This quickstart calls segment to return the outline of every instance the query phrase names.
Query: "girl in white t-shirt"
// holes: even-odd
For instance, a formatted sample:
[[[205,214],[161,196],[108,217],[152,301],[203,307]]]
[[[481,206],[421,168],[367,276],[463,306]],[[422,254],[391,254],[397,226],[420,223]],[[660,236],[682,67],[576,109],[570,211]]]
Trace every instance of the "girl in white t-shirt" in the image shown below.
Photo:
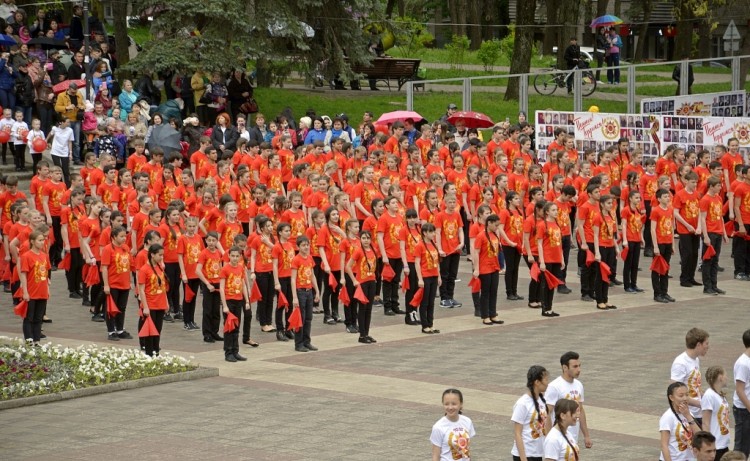
[[[547,435],[544,442],[544,461],[579,461],[579,448],[574,438],[567,430],[576,425],[580,416],[580,406],[576,401],[568,399],[560,399],[556,403],[554,408],[556,423]]]
[[[730,440],[730,429],[729,406],[723,390],[727,384],[727,377],[724,369],[720,366],[712,366],[707,369],[705,375],[707,381],[710,386],[703,395],[701,399],[703,430],[711,433],[716,439],[717,460],[727,451]]]
[[[527,371],[527,392],[517,400],[513,408],[511,420],[514,424],[514,445],[511,452],[514,461],[542,461],[544,440],[551,427],[551,420],[548,416],[543,394],[546,390],[549,382],[549,374],[545,368],[535,364]]]
[[[668,386],[667,394],[670,407],[661,417],[659,423],[659,428],[661,436],[661,461],[690,461],[694,459],[691,443],[694,430],[699,432],[700,428],[690,413],[688,405],[688,388],[684,383],[674,382]]]
[[[432,446],[432,461],[448,461],[461,460],[470,461],[471,457],[470,450],[470,439],[476,435],[471,419],[462,415],[463,397],[459,390],[450,388],[444,391],[442,398],[445,414],[433,427],[430,439]]]

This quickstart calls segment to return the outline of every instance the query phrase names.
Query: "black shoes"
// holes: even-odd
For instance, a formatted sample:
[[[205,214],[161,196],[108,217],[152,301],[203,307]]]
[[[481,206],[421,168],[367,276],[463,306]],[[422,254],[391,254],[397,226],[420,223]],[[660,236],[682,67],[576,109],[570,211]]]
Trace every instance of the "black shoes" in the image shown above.
[[[299,346],[301,347],[295,347],[295,351],[300,352],[309,352],[309,349],[303,346]]]
[[[676,302],[676,299],[667,294],[663,295],[663,296],[667,301],[672,303]]]
[[[358,327],[354,325],[350,325],[346,327],[346,331],[353,334],[355,333],[359,333]]]
[[[681,281],[680,286],[685,287],[692,288],[693,286],[694,285],[690,282],[682,282]]]
[[[669,302],[665,297],[661,296],[656,296],[655,298],[654,296],[654,301],[660,303],[669,303]]]
[[[547,310],[549,311],[544,311],[540,314],[544,317],[558,317],[561,315],[551,310]]]
[[[205,337],[204,335],[203,341],[207,343],[215,343],[215,340],[210,336],[206,335]]]
[[[228,362],[230,362],[234,363],[238,361],[234,354],[226,354],[225,356],[225,360]]]
[[[234,357],[236,360],[237,361],[247,361],[247,358],[243,356],[238,353],[233,353]]]
[[[717,295],[720,294],[711,288],[704,288],[703,293],[709,295]]]
[[[313,345],[309,343],[305,345],[305,349],[306,348],[310,351],[318,351],[318,348]]]
[[[587,295],[583,295],[581,298],[581,301],[589,302],[593,302],[595,301],[591,296]]]
[[[74,291],[69,293],[69,298],[76,299],[82,299],[82,295],[79,293]]]
[[[277,330],[276,333],[276,337],[278,341],[286,342],[290,340],[286,337],[286,336],[283,331],[279,330]]]
[[[703,286],[703,284],[695,280],[691,280],[690,283],[694,286]]]
[[[284,333],[287,338],[291,340],[295,339],[294,338],[294,334],[293,332],[289,330],[285,330]],[[254,346],[252,347],[256,347],[258,346]]]
[[[653,249],[652,249],[649,248],[644,250],[644,257],[653,257],[654,255]]]
[[[617,279],[613,278],[611,282],[612,284],[616,286],[620,286],[623,285],[623,282]]]
[[[384,311],[384,315],[389,316],[395,316],[396,314],[393,310],[389,309],[388,309]]]
[[[392,309],[393,312],[398,315],[406,314],[406,311],[399,309],[401,308],[395,307],[397,308]]]
[[[516,294],[512,294],[507,296],[507,299],[513,301],[522,300],[525,298]]]
[[[128,332],[124,330],[120,333],[118,333],[118,337],[121,339],[131,339],[133,338],[131,334]]]
[[[167,312],[164,316],[163,320],[166,322],[173,323],[174,323],[174,319],[170,312]]]
[[[717,287],[713,287],[713,292],[714,290],[717,294],[722,295],[726,294],[726,291],[722,290]]]
[[[364,336],[366,337],[359,337],[358,341],[359,343],[370,344],[376,343],[377,341],[373,338],[369,336]]]
[[[557,288],[557,292],[561,294],[569,294],[573,291],[571,289],[564,285]]]

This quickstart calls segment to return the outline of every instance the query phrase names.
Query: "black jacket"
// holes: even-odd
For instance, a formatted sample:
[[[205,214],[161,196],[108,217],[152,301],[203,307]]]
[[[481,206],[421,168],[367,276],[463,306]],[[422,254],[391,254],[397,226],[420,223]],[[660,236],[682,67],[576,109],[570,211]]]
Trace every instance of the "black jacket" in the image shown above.
[[[76,61],[73,61],[68,69],[67,78],[70,80],[77,80],[81,79],[81,75],[87,73],[83,65],[79,65]]]
[[[34,97],[35,95],[33,82],[27,72],[19,71],[15,84],[16,97],[16,101],[19,106],[27,107],[34,106]]]
[[[564,59],[569,69],[571,69],[578,65],[580,58],[580,46],[571,44],[566,49],[564,55]]]
[[[144,75],[139,78],[134,85],[134,89],[141,98],[147,99],[150,104],[158,106],[161,101],[161,92],[154,84],[150,76]]]
[[[212,130],[211,139],[212,145],[218,150],[220,149],[220,145],[224,145],[224,150],[236,150],[236,144],[239,138],[239,134],[235,127],[231,125],[227,127],[224,133],[218,125],[215,125]],[[219,151],[219,158],[223,157],[223,152]]]
[[[229,101],[233,104],[242,104],[247,99],[241,93],[248,92],[251,98],[253,95],[253,89],[248,79],[244,75],[239,82],[232,76],[228,81],[227,88]]]

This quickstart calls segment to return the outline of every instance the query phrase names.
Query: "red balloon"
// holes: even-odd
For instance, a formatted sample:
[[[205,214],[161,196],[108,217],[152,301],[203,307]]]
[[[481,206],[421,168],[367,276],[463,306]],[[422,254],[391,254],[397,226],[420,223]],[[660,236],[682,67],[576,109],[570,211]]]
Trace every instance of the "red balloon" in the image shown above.
[[[382,133],[386,135],[390,135],[389,128],[386,124],[376,124],[374,125],[376,133]]]
[[[21,129],[19,130],[18,131],[18,137],[26,143],[27,141],[27,137],[29,133],[29,130],[27,129]]]
[[[46,140],[40,137],[36,137],[32,142],[32,146],[35,152],[42,152],[47,149],[47,144]]]
[[[0,143],[7,143],[10,139],[10,133],[7,132],[3,130],[4,131],[0,131]]]

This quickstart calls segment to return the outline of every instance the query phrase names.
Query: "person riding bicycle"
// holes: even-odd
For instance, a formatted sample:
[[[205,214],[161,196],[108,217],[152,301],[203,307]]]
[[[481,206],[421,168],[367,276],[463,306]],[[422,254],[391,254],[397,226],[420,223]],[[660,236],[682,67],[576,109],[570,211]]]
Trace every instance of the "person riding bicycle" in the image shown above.
[[[577,43],[577,37],[571,37],[570,41],[570,45],[566,49],[564,55],[564,59],[566,62],[568,70],[571,70],[578,66],[580,59],[580,48]],[[574,75],[572,72],[567,79],[567,86],[568,94],[572,94],[572,88]]]

